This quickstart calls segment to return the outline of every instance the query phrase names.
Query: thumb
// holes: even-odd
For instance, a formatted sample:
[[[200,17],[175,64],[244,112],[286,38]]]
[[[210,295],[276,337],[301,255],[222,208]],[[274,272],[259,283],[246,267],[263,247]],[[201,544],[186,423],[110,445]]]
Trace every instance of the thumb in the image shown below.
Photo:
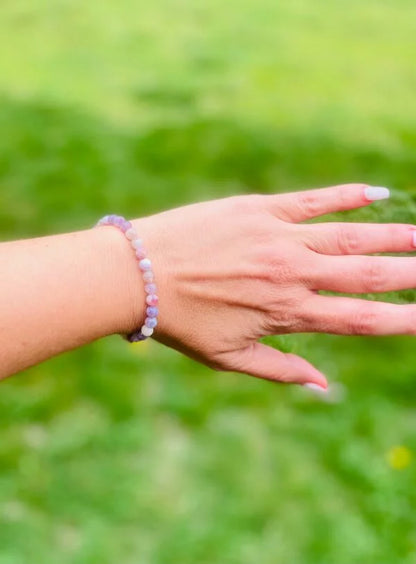
[[[326,390],[328,384],[325,376],[306,360],[296,355],[289,353],[284,353],[262,343],[256,342],[243,349],[233,352],[233,357],[229,360],[227,368],[233,371],[244,373],[260,378],[273,381],[280,382],[302,384],[314,384]]]

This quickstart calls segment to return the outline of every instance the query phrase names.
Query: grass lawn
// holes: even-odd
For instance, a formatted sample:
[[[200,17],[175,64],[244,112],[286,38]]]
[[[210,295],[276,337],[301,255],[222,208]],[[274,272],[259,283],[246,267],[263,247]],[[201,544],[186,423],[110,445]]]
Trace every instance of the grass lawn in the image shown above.
[[[416,346],[411,337],[364,338],[306,334],[269,339],[278,347],[304,355],[327,374],[336,391],[330,402],[304,389],[276,385],[235,374],[218,374],[152,341],[130,346],[116,335],[62,355],[0,384],[0,564],[353,564],[414,564],[416,560]],[[135,217],[193,201],[253,191],[267,193],[356,181],[392,187],[392,200],[336,217],[351,221],[416,222],[415,3],[410,1],[239,0],[201,2],[178,0],[82,2],[78,0],[2,0],[0,11],[0,219],[2,240],[83,229],[108,212]],[[414,290],[370,298],[413,303]]]

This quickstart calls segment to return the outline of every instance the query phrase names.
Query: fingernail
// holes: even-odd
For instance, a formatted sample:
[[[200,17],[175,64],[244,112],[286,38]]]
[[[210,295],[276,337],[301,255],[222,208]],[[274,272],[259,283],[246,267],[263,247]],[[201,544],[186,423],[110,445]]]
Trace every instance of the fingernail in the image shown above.
[[[390,192],[388,188],[383,187],[379,186],[369,186],[364,189],[364,194],[366,198],[367,199],[371,201],[378,200],[386,199],[390,197]]]
[[[416,231],[413,231],[412,238],[412,242],[414,247],[415,246],[416,248]]]
[[[327,393],[327,389],[320,385],[315,383],[305,383],[307,384],[303,384],[303,386],[311,390],[321,392]]]

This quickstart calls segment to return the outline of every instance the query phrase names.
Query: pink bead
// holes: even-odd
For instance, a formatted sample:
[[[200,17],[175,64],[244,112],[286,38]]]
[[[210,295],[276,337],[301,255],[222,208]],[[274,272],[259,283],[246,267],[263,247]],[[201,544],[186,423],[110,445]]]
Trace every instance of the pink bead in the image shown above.
[[[159,299],[157,295],[153,294],[151,294],[146,297],[146,303],[150,306],[157,306],[158,304]]]
[[[146,282],[153,282],[154,278],[154,275],[152,271],[145,271],[143,274],[143,280]]]
[[[129,228],[125,233],[126,237],[131,241],[138,238],[137,233],[135,229],[133,228]]]
[[[141,260],[146,257],[146,251],[142,248],[138,249],[135,252],[136,257]]]
[[[157,292],[157,288],[155,284],[151,283],[152,284],[146,284],[145,287],[145,292],[148,294],[154,294]]]

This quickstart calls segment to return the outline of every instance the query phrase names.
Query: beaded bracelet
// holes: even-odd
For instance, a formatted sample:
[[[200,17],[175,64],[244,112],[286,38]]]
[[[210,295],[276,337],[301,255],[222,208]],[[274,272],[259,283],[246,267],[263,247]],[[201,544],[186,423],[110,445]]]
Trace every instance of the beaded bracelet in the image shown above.
[[[129,334],[121,336],[126,340],[132,343],[144,340],[152,335],[158,322],[157,317],[159,312],[158,307],[158,303],[157,288],[154,282],[154,275],[150,259],[146,257],[146,252],[143,246],[143,241],[139,237],[131,222],[126,220],[124,217],[117,215],[106,215],[100,219],[94,227],[105,225],[111,225],[119,228],[130,242],[137,258],[139,267],[142,272],[143,279],[145,283],[146,301],[146,318],[143,326],[139,329]]]

